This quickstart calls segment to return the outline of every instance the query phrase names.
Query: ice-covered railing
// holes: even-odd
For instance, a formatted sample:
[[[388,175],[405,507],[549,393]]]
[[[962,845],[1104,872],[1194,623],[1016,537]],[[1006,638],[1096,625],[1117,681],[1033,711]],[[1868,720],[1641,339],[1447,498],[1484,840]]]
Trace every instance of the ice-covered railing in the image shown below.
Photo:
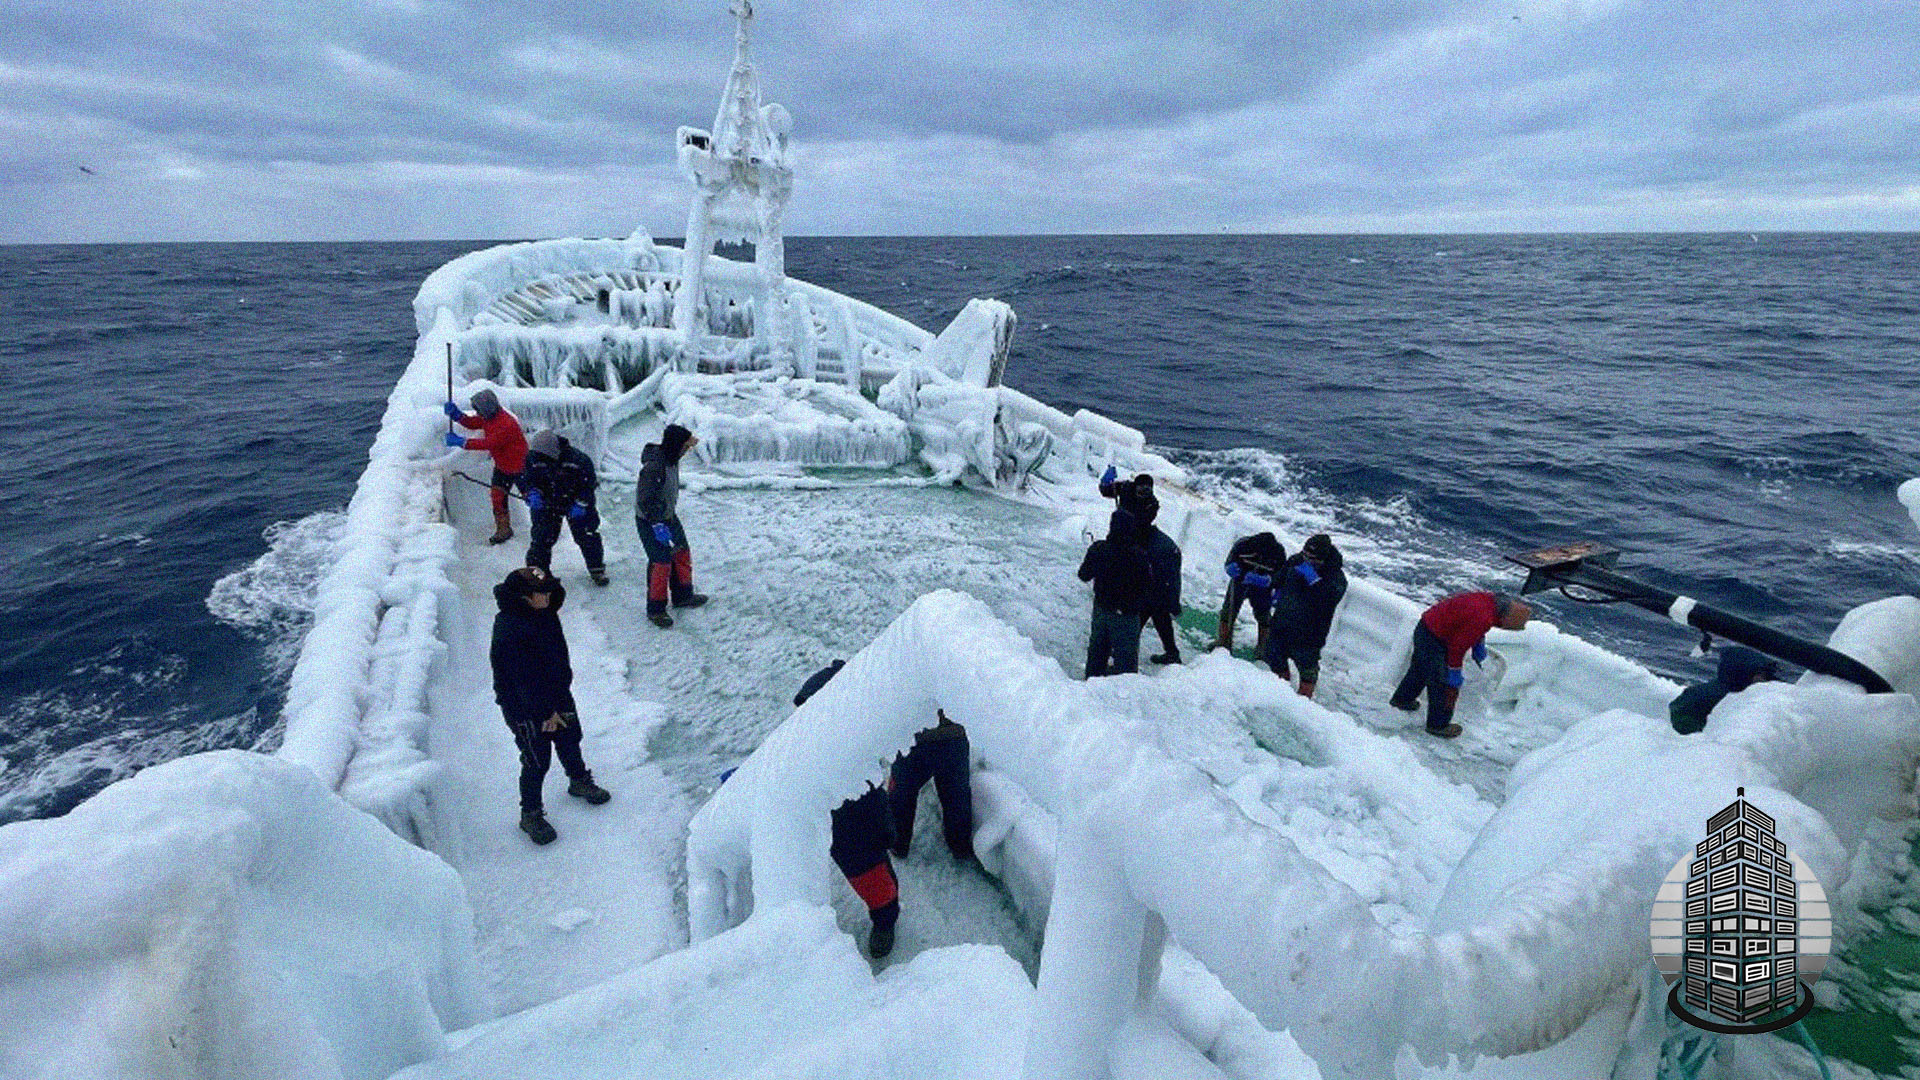
[[[438,768],[423,751],[429,712],[426,690],[430,668],[444,651],[443,612],[457,600],[448,573],[458,556],[454,529],[440,518],[445,471],[431,449],[446,422],[437,409],[445,394],[444,354],[453,333],[453,315],[445,312],[418,341],[413,360],[397,381],[347,512],[335,559],[316,589],[315,618],[291,675],[284,709],[285,735],[278,756],[300,763],[356,805],[379,816],[404,836],[432,845],[424,792]]]
[[[1456,870],[1429,933],[1388,934],[1357,895],[1283,837],[1255,824],[1196,768],[1132,739],[1091,693],[970,597],[938,592],[921,598],[767,740],[692,821],[688,851],[690,931],[705,938],[764,905],[826,902],[829,810],[873,779],[938,708],[967,726],[978,755],[1059,820],[1039,991],[1026,1061],[1028,1077],[1102,1077],[1113,1031],[1150,985],[1164,939],[1179,943],[1269,1028],[1288,1030],[1329,1076],[1385,1076],[1403,1045],[1425,1060],[1538,1051],[1632,997],[1649,960],[1648,917],[1659,882],[1735,785],[1780,821],[1780,835],[1828,881],[1844,876],[1847,850],[1871,817],[1910,814],[1914,765],[1920,758],[1920,714],[1912,698],[1815,687],[1770,687],[1735,698],[1704,736],[1678,737],[1662,720],[1616,709],[1585,720],[1515,769],[1509,799]],[[1887,636],[1920,652],[1920,625]]]

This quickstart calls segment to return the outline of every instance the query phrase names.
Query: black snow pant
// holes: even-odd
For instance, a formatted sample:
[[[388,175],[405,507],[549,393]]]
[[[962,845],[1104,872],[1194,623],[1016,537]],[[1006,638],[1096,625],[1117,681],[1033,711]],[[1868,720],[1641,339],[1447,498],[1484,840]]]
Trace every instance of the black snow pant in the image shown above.
[[[553,733],[541,730],[544,721],[524,722],[509,720],[508,724],[520,753],[521,771],[519,783],[522,814],[543,812],[542,784],[556,753],[568,778],[573,781],[590,781],[593,777],[584,762],[581,751],[581,735],[577,718],[570,718],[566,725]]]
[[[552,550],[558,539],[562,520],[565,520],[589,570],[604,569],[603,543],[598,531],[600,521],[596,508],[588,507],[584,515],[578,520],[566,515],[561,508],[546,505],[532,516],[531,534],[527,554],[527,565],[549,569]]]
[[[961,736],[917,743],[905,754],[894,760],[889,780],[894,835],[892,849],[896,856],[905,857],[910,847],[919,794],[929,778],[933,781],[940,806],[945,845],[957,860],[973,857],[973,814],[970,781],[970,748],[968,738]]]
[[[1087,678],[1138,671],[1139,641],[1143,620],[1138,613],[1103,608],[1096,605],[1093,610],[1085,674]]]
[[[1162,645],[1162,653],[1173,656],[1179,656],[1178,642],[1175,633],[1174,617],[1172,612],[1167,610],[1158,610],[1150,613],[1150,618]]]
[[[1392,700],[1398,707],[1410,709],[1415,705],[1421,692],[1426,691],[1428,708],[1427,727],[1433,730],[1443,729],[1451,723],[1458,692],[1447,683],[1446,647],[1444,643],[1422,623],[1416,625],[1413,635],[1412,653],[1407,671],[1394,692]]]
[[[891,830],[889,802],[885,790],[876,787],[857,798],[848,800],[832,811],[830,856],[867,907],[875,927],[892,926],[899,917],[898,886],[888,855]]]

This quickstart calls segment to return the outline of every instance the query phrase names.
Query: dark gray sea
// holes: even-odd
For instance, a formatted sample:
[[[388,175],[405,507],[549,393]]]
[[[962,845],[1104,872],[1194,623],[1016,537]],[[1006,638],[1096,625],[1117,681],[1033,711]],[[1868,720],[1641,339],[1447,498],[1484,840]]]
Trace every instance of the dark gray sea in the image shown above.
[[[1849,607],[1920,587],[1920,536],[1893,491],[1920,466],[1920,236],[1744,234],[1622,236],[815,238],[788,241],[791,274],[878,304],[936,331],[973,295],[1008,300],[1021,317],[1008,382],[1062,408],[1092,407],[1140,429],[1209,491],[1243,500],[1289,525],[1354,536],[1357,568],[1413,596],[1519,581],[1503,554],[1573,538],[1601,539],[1625,550],[1622,567],[1712,604],[1822,640]],[[307,606],[392,383],[412,352],[411,298],[421,279],[478,243],[0,246],[0,481],[0,821],[55,814],[137,767],[203,748],[273,744],[286,673],[308,619]],[[1705,672],[1686,631],[1636,609],[1547,602],[1549,619],[1679,678]]]

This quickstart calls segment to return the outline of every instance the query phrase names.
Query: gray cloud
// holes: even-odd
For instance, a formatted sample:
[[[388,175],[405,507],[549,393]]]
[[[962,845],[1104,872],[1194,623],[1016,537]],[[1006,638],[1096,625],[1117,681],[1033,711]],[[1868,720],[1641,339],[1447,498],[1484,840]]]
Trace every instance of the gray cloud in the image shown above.
[[[789,223],[794,232],[917,232],[1739,228],[1920,228],[1920,79],[1913,71],[1920,16],[1909,4],[1813,0],[1797,5],[1638,3],[1628,0],[1145,2],[966,0],[762,0],[754,44],[767,94],[795,112],[802,170]],[[0,3],[0,240],[472,237],[680,230],[685,196],[669,159],[674,126],[709,122],[732,50],[731,25],[719,0],[539,5],[408,0]]]

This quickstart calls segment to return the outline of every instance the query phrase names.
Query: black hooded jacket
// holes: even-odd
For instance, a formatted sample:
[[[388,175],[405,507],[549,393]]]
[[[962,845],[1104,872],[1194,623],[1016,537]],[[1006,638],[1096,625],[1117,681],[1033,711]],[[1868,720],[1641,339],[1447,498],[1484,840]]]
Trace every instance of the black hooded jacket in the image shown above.
[[[1283,567],[1286,557],[1284,548],[1272,533],[1260,533],[1238,539],[1230,550],[1227,560],[1228,564],[1237,564],[1243,571],[1251,570],[1277,579]]]
[[[642,464],[636,479],[635,509],[637,522],[647,525],[668,521],[676,515],[679,486],[678,455],[671,458],[660,443],[645,445],[642,452]]]
[[[594,507],[597,478],[592,460],[583,452],[572,446],[563,436],[558,441],[558,458],[530,453],[527,458],[523,480],[525,487],[540,491],[545,507],[562,512],[576,503]]]
[[[1317,649],[1324,647],[1334,616],[1348,585],[1343,568],[1343,558],[1336,550],[1316,566],[1317,580],[1311,583],[1299,569],[1306,560],[1304,552],[1297,553],[1286,561],[1284,573],[1277,577],[1272,626],[1275,633],[1282,633],[1294,646]]]
[[[1720,652],[1716,677],[1710,681],[1688,687],[1670,703],[1670,721],[1677,733],[1696,734],[1704,728],[1712,711],[1725,697],[1745,689],[1762,676],[1769,679],[1778,677],[1778,663],[1755,650],[1742,646],[1728,646]]]
[[[542,723],[555,713],[572,713],[577,711],[570,691],[571,673],[568,649],[558,616],[566,595],[557,580],[546,610],[531,609],[523,595],[505,582],[495,586],[494,592],[499,608],[494,624],[490,653],[496,699],[508,723]]]
[[[1108,538],[1095,541],[1089,548],[1078,571],[1079,579],[1094,583],[1094,605],[1105,609],[1141,615],[1151,610],[1157,592],[1153,568],[1144,547],[1140,527],[1136,518],[1127,511],[1117,509],[1112,514]]]

